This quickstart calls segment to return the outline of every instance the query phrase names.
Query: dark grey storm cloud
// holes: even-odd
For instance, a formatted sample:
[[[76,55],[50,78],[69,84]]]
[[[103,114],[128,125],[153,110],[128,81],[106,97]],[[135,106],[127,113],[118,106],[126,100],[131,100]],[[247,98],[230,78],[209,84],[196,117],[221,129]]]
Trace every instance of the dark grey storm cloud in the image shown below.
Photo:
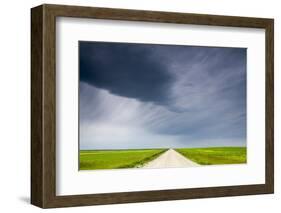
[[[234,69],[243,67],[246,64],[245,49],[235,48],[222,48],[190,47],[175,45],[158,45],[140,44],[120,43],[98,42],[80,42],[79,48],[80,58],[80,81],[85,82],[95,87],[107,90],[113,94],[125,97],[137,99],[144,102],[151,102],[162,105],[172,105],[173,97],[171,97],[170,90],[175,83],[175,75],[178,73],[170,66],[175,63],[181,66],[184,64],[184,69],[188,72],[194,68],[194,62],[201,63],[196,66],[209,66],[204,68],[206,73],[213,78],[219,77],[222,73],[222,70]],[[200,81],[200,72],[195,78],[191,78],[185,85],[191,87]],[[223,92],[227,94],[228,87],[232,88],[232,82],[228,82]],[[237,90],[245,90],[244,82],[240,81],[241,85]],[[235,90],[240,95],[240,91]]]
[[[79,48],[80,56],[80,80],[98,88],[106,89],[113,94],[136,99],[146,102],[153,102],[159,104],[169,101],[169,89],[174,80],[172,75],[163,62],[160,57],[153,55],[153,47],[150,45],[137,45],[117,43],[106,43],[84,42],[80,42]]]
[[[203,47],[195,46],[167,45],[137,44],[104,42],[79,42],[80,94],[80,143],[83,148],[118,148],[184,147],[214,146],[218,145],[231,146],[246,145],[246,58],[247,50],[242,48]]]

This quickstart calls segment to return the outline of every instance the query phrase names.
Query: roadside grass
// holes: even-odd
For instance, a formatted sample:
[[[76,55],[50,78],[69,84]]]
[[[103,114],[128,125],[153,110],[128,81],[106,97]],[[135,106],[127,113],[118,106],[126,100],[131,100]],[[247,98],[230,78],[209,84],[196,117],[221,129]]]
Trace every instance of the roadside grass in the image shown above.
[[[247,162],[246,153],[246,147],[213,147],[209,148],[190,148],[174,149],[189,159],[199,164],[204,165],[228,164],[242,164]]]
[[[87,170],[108,169],[127,168],[131,168],[142,167],[146,163],[156,158],[167,150],[165,149],[140,149],[136,150],[81,150],[79,158],[81,159],[79,164],[80,170]]]

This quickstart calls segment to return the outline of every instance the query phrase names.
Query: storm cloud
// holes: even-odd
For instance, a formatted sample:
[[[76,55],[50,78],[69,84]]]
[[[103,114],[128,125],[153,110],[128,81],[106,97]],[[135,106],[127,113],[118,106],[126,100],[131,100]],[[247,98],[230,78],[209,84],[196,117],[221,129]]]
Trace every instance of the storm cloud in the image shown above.
[[[80,56],[80,80],[98,88],[105,89],[114,94],[130,98],[135,98],[141,101],[148,102],[153,102],[159,104],[163,104],[169,101],[169,89],[174,81],[173,75],[169,71],[160,56],[154,54],[154,48],[150,45],[136,45],[117,43],[104,43],[80,42],[79,48]]]
[[[192,46],[145,44],[118,43],[106,42],[90,42],[80,41],[79,50],[80,100],[80,149],[109,149],[136,148],[181,147],[228,146],[246,146],[246,58],[247,50],[243,48],[207,47]]]

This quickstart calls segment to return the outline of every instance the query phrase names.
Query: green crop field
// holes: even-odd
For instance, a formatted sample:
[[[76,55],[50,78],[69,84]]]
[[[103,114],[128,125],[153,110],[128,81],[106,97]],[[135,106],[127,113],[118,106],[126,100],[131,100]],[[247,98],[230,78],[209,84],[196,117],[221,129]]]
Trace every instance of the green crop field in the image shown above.
[[[154,159],[167,150],[165,149],[140,149],[136,150],[99,150],[101,151],[93,150],[80,150],[80,170],[86,170],[105,169],[128,168],[140,167],[144,164]]]
[[[199,164],[204,165],[226,164],[240,164],[245,163],[247,162],[246,153],[246,147],[214,147],[210,148],[188,148],[176,149],[176,152],[177,151],[189,159]]]

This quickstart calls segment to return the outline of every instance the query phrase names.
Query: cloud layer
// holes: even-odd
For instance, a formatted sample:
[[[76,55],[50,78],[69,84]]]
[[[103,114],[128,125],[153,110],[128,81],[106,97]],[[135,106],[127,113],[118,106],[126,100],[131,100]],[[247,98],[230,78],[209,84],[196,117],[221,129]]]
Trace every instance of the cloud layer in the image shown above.
[[[235,146],[246,145],[246,48],[222,48],[164,45],[155,45],[95,42],[79,42],[80,59],[80,144],[82,149],[108,149],[131,148],[168,147]]]
[[[159,55],[153,55],[154,47],[150,45],[134,45],[118,43],[95,43],[94,45],[90,42],[80,42],[80,77],[81,81],[86,82],[95,87],[108,90],[113,94],[125,97],[138,99],[139,101],[148,102],[153,102],[159,104],[165,103],[167,101],[169,94],[169,89],[174,81],[172,73],[170,73],[164,62]]]

